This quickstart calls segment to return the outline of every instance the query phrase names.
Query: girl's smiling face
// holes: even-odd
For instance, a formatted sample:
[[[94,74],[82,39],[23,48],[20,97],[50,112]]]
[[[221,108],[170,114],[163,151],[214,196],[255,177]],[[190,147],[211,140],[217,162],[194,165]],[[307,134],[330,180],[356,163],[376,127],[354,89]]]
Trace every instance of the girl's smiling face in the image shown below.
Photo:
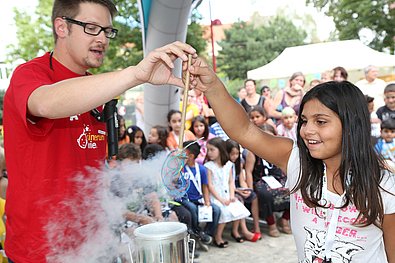
[[[302,123],[300,130],[300,135],[313,158],[320,159],[327,163],[330,162],[334,163],[338,167],[340,164],[342,149],[342,124],[340,119],[337,114],[328,108],[315,98],[305,103],[301,117]]]

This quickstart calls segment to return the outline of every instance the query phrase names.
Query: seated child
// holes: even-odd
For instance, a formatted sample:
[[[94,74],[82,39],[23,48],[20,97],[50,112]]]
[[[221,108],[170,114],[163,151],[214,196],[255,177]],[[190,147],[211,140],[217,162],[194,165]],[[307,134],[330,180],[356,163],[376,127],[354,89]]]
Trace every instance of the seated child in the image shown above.
[[[206,145],[208,140],[214,138],[215,136],[214,134],[210,133],[210,128],[209,130],[208,124],[203,116],[199,115],[200,116],[197,116],[192,119],[192,123],[190,129],[191,132],[195,135],[198,140],[198,144],[200,145],[200,153],[196,160],[199,164],[203,164],[204,160],[205,159],[207,150]]]
[[[223,233],[226,223],[231,222],[245,218],[251,214],[238,199],[235,198],[235,188],[232,171],[233,164],[229,160],[224,141],[220,138],[213,138],[207,142],[207,154],[205,166],[208,172],[208,185],[210,193],[210,202],[215,204],[220,207],[221,211],[219,222],[215,236],[215,245],[221,248],[225,248],[228,246],[228,242],[223,240]]]
[[[283,233],[290,234],[292,233],[289,223],[290,215],[290,205],[289,192],[285,185],[286,180],[287,178],[280,168],[255,155],[255,154],[249,151],[247,155],[245,168],[247,180],[251,182],[252,180],[252,185],[248,185],[251,189],[253,187],[258,197],[259,209],[260,217],[267,221],[269,229],[269,236],[274,237],[279,237],[280,234],[277,226],[274,212],[283,212],[280,221],[280,229]],[[276,135],[275,131],[272,126],[265,124],[259,127],[264,131]],[[277,181],[279,185],[269,185],[269,181]]]
[[[258,105],[254,105],[248,112],[248,115],[251,121],[252,122],[256,125],[258,126],[262,125],[266,123],[271,125],[276,131],[276,126],[272,119],[268,118],[268,115],[264,108]]]
[[[297,118],[296,113],[294,109],[290,107],[286,107],[282,110],[281,115],[281,122],[277,127],[277,135],[287,137],[295,141],[296,141],[297,137],[296,138],[297,122]]]
[[[376,151],[383,156],[383,157],[391,167],[395,164],[395,139],[394,141],[395,133],[395,119],[390,118],[381,122],[381,135],[377,142],[375,146]]]
[[[111,190],[116,196],[123,197],[129,196],[132,191],[135,195],[135,198],[128,203],[128,210],[124,215],[125,219],[129,220],[138,224],[145,224],[159,221],[163,221],[165,217],[172,221],[179,221],[175,213],[163,213],[163,206],[159,197],[156,186],[147,184],[142,187],[137,186],[133,189],[125,188],[127,184],[124,180],[127,178],[116,177],[111,184]],[[117,157],[120,162],[119,165],[125,167],[126,170],[129,164],[132,170],[133,165],[140,165],[142,153],[139,146],[133,143],[128,143],[120,146]]]
[[[173,150],[178,149],[180,140],[179,137],[181,133],[183,127],[181,127],[182,119],[181,121],[182,115],[181,111],[175,110],[170,110],[167,115],[167,117],[169,128],[169,133],[167,139],[167,146],[169,150]],[[195,140],[196,138],[194,134],[190,131],[185,129],[184,133],[184,137],[182,141]]]
[[[188,173],[190,177],[190,186],[185,196],[179,202],[191,212],[192,222],[192,229],[195,235],[198,235],[205,244],[208,244],[212,242],[212,237],[215,234],[221,212],[218,206],[210,202],[206,169],[203,165],[197,163],[196,159],[200,152],[200,147],[198,143],[191,141],[187,141],[183,143],[183,147],[189,146],[186,148],[187,158],[186,163],[183,169],[183,173]],[[201,205],[211,206],[213,213],[212,215],[213,221],[206,224],[204,232],[199,228],[198,213],[198,206],[203,206]]]
[[[381,134],[380,127],[381,121],[378,117],[376,112],[374,110],[374,97],[371,97],[367,95],[365,95],[365,97],[370,115],[371,129],[371,138],[374,146],[377,142],[378,137],[379,138]]]
[[[152,127],[149,133],[148,140],[148,144],[157,144],[161,146],[165,149],[167,148],[167,143],[166,141],[168,136],[168,132],[166,127],[161,125],[156,125]]]
[[[0,198],[4,199],[5,201],[6,197],[6,192],[8,185],[8,179],[6,165],[4,152],[4,148],[0,146]]]
[[[143,152],[144,149],[147,144],[147,143],[143,130],[139,127],[135,125],[130,125],[126,130],[126,134],[129,138],[129,140],[130,142],[135,144],[140,147],[141,152]]]
[[[390,118],[395,119],[395,85],[394,83],[390,83],[385,87],[384,92],[384,99],[385,105],[377,109],[376,113],[378,117],[381,121],[383,121]],[[381,103],[379,102],[375,101],[377,102],[375,103]]]
[[[191,229],[192,222],[191,215],[189,211],[179,203],[173,201],[168,199],[165,194],[163,194],[164,198],[159,198],[163,217],[173,219],[175,218],[172,212],[176,212],[175,213],[179,221],[185,224]],[[166,152],[165,148],[158,144],[148,144],[144,149],[142,156],[143,160],[152,160],[158,157],[160,158],[160,154],[164,154]]]
[[[240,145],[234,140],[228,139],[226,142],[226,148],[229,155],[229,158],[233,165],[232,169],[233,173],[233,178],[235,182],[235,193],[236,197],[243,203],[251,206],[251,212],[253,220],[254,229],[253,234],[249,231],[246,224],[245,219],[238,220],[233,222],[231,235],[237,242],[242,243],[245,239],[252,242],[256,242],[257,240],[261,239],[261,233],[259,223],[259,213],[258,200],[256,195],[252,188],[248,188],[248,186],[244,170],[241,163]],[[241,231],[242,235],[240,237],[239,231],[239,226]]]

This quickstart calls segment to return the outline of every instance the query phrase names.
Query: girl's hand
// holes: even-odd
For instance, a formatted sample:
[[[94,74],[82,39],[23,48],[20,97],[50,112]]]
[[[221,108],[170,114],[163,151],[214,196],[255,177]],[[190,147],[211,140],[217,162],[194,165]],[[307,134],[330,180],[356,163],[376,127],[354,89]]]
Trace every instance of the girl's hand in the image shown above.
[[[191,74],[190,79],[190,89],[195,88],[203,92],[206,92],[212,87],[217,85],[214,84],[220,81],[215,73],[207,64],[204,60],[199,57],[197,59],[193,59],[192,62],[191,66],[189,70]]]
[[[230,204],[230,200],[228,199],[224,199],[222,198],[220,202],[224,205],[227,206]]]
[[[248,198],[251,194],[253,192],[246,190],[242,191],[237,192],[244,198]]]
[[[177,77],[173,75],[174,61],[179,57],[183,62],[183,70],[187,70],[188,54],[190,54],[195,58],[197,57],[196,50],[189,45],[178,41],[172,43],[162,47],[156,49],[152,51],[136,66],[137,72],[136,77],[140,82],[144,83],[148,82],[149,83],[158,85],[163,84],[168,84],[175,85],[181,87],[184,85],[182,79]]]

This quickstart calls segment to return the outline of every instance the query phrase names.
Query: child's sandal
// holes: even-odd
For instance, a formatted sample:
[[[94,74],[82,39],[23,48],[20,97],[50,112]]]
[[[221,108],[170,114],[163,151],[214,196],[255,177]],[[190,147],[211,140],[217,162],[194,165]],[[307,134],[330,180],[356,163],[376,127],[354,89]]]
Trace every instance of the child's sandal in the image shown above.
[[[257,242],[257,241],[262,239],[262,236],[260,232],[256,232],[255,234],[254,232],[253,238],[247,241],[253,242]]]
[[[280,233],[278,229],[276,228],[272,228],[274,229],[269,229],[268,235],[272,237],[279,237],[280,235]]]
[[[281,229],[283,233],[288,234],[292,234],[292,230],[291,230],[290,226],[283,226]]]
[[[220,248],[224,248],[228,247],[228,243],[226,242],[219,242],[221,243],[214,242],[216,246]]]
[[[244,241],[243,237],[239,236],[237,237],[232,233],[231,232],[231,236],[236,242],[241,243],[243,243],[245,240]]]

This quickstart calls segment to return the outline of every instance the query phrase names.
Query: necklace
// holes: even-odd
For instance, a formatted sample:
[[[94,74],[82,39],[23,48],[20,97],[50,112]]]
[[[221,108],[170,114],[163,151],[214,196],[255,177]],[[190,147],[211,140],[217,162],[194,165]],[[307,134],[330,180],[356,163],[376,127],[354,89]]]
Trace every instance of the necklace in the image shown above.
[[[324,262],[331,262],[331,251],[334,244],[337,226],[340,213],[340,208],[343,204],[343,200],[346,193],[346,188],[343,193],[337,200],[333,208],[332,216],[329,221],[328,216],[328,211],[332,206],[328,201],[328,196],[329,194],[327,180],[327,171],[325,163],[324,164],[323,182],[322,187],[322,196],[320,202],[324,206],[323,211],[322,210],[325,223],[325,227],[328,227],[325,238],[325,243],[323,247],[323,251],[325,256],[324,258]],[[348,181],[350,178],[350,172],[349,170],[347,177]]]

